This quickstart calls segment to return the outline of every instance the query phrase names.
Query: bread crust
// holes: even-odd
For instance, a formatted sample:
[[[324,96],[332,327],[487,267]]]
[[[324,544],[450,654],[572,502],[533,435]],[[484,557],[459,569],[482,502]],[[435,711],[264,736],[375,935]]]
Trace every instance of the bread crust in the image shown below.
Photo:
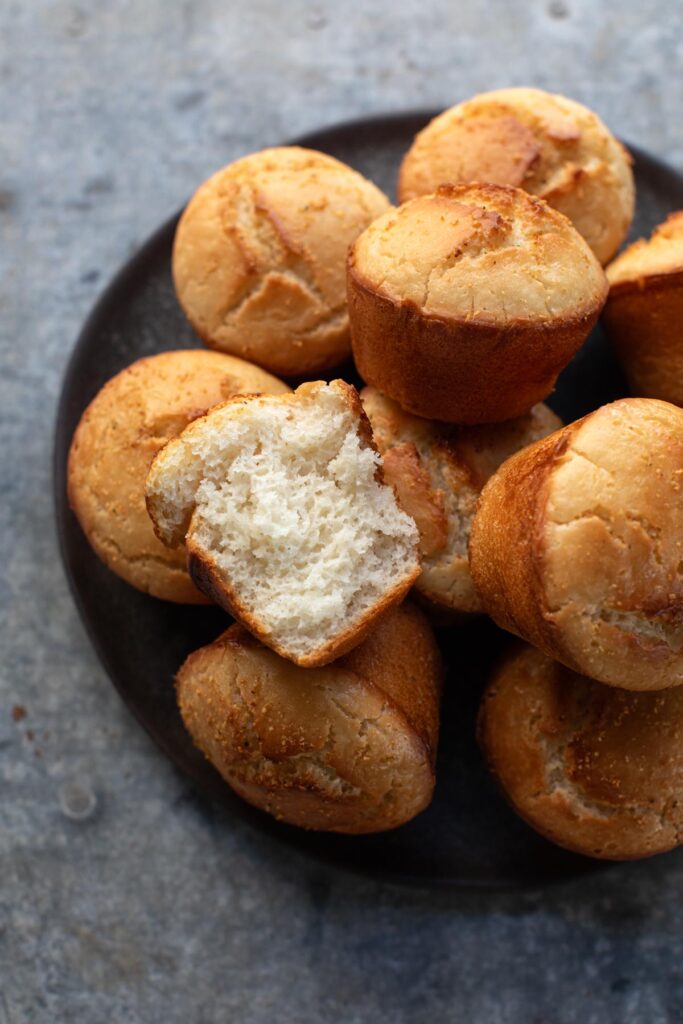
[[[352,649],[364,639],[375,624],[392,608],[402,601],[420,573],[419,560],[404,574],[403,578],[350,625],[338,632],[336,636],[309,653],[302,655],[276,640],[263,622],[256,617],[240,598],[238,591],[219,570],[215,558],[196,538],[194,514],[187,528],[185,539],[189,573],[197,589],[240,621],[251,633],[277,653],[303,667],[317,667],[326,665]],[[363,445],[377,451],[370,423],[355,388],[341,379],[332,382],[358,421],[357,431]],[[154,491],[156,468],[153,462],[148,478],[146,498],[148,511],[158,537],[166,544],[177,542],[178,537],[172,537],[160,526],[161,508],[159,500]],[[296,392],[280,396],[282,403],[294,403],[321,387],[321,382],[310,382],[300,386]],[[214,408],[212,414],[229,406],[248,403],[254,396],[240,396]],[[201,420],[207,417],[199,417],[184,435],[185,439],[201,427]],[[376,477],[379,483],[384,483],[381,466],[377,466]],[[181,439],[173,439],[169,444],[181,445]]]
[[[399,202],[433,192],[443,183],[483,181],[516,186],[542,198],[569,217],[604,265],[611,259],[627,235],[634,209],[635,189],[630,156],[593,111],[571,100],[536,89],[512,88],[480,94],[440,114],[418,134],[402,162],[398,182]]]
[[[326,154],[297,147],[275,147],[244,157],[219,171],[199,187],[181,217],[173,246],[173,279],[180,304],[201,339],[212,348],[237,354],[284,376],[315,375],[340,363],[349,355],[350,343],[344,284],[344,264],[347,246],[374,218],[389,208],[389,201],[378,188],[355,171]]]
[[[379,294],[358,274],[352,257],[349,264],[348,299],[352,323],[354,359],[363,380],[388,394],[414,415],[471,425],[502,421],[520,416],[553,391],[559,373],[578,350],[597,320],[599,308],[552,328],[521,321],[501,329],[492,325],[426,316],[410,302],[399,303]]]
[[[556,463],[567,449],[572,430],[571,425],[531,446],[507,462],[516,461],[512,469],[506,464],[492,477],[481,493],[470,533],[469,562],[474,583],[485,610],[500,626],[528,640],[544,651],[552,650],[557,659],[574,663],[565,650],[557,630],[545,614],[545,598],[542,569],[544,513],[549,478]]]
[[[683,270],[675,274],[659,275],[640,282],[624,282],[612,287],[603,315],[603,322],[610,341],[624,370],[631,392],[636,395],[661,399],[683,407]]]
[[[683,212],[670,215],[653,233],[649,240],[640,240],[624,251],[608,268],[610,291],[603,315],[603,324],[623,368],[632,392],[638,395],[662,399],[683,406]]]
[[[562,421],[544,404],[537,405],[524,417],[503,423],[468,427],[448,425],[412,416],[374,388],[364,388],[361,399],[372,424],[375,440],[384,458],[385,478],[394,486],[399,501],[416,522],[421,538],[422,572],[414,585],[414,595],[430,613],[432,621],[448,622],[465,621],[468,616],[483,610],[470,575],[467,554],[469,531],[479,493],[487,480],[503,461],[516,451],[562,426]]]
[[[653,230],[649,239],[641,238],[629,245],[609,266],[606,271],[611,287],[628,283],[642,283],[651,278],[677,273],[683,270],[683,211],[675,211]]]
[[[680,534],[680,489],[683,478],[683,412],[656,400],[624,399],[604,407],[519,452],[501,466],[481,492],[470,536],[469,553],[471,573],[485,611],[502,627],[520,636],[568,667],[613,686],[636,690],[662,689],[683,683],[683,636],[678,625],[683,615],[683,588],[678,567],[683,550]],[[599,434],[604,445],[605,466],[591,446]],[[562,501],[581,507],[578,513],[562,515]],[[614,459],[623,460],[618,470],[614,470]]]
[[[478,718],[478,739],[485,758],[502,791],[517,813],[546,838],[564,847],[587,856],[615,860],[627,860],[654,855],[680,845],[683,836],[683,688],[659,693],[634,693],[612,688],[577,674],[527,645],[516,645],[504,655],[483,696]]]
[[[596,284],[595,292],[585,291],[571,311],[561,316],[511,316],[455,307],[448,315],[431,312],[411,299],[389,294],[384,283],[361,256],[362,236],[350,250],[347,271],[347,289],[354,358],[361,377],[416,415],[448,422],[474,424],[497,422],[521,416],[553,390],[557,376],[582,344],[595,323],[607,293],[607,285],[587,247],[576,234],[575,240],[583,258],[590,257]],[[461,186],[441,189],[433,201],[458,203],[522,204],[532,220],[556,219],[561,229],[574,235],[567,221],[518,190],[488,186]],[[412,214],[404,206],[398,216],[408,217]],[[378,230],[379,221],[365,235]]]
[[[175,350],[140,359],[107,382],[86,409],[75,432],[70,449],[67,470],[68,500],[93,550],[106,565],[129,584],[150,595],[177,603],[205,604],[208,598],[194,587],[186,569],[184,549],[171,550],[156,539],[145,505],[145,480],[154,457],[165,444],[209,408],[237,391],[269,390],[273,393],[289,391],[286,385],[259,368],[230,356],[198,350]]]
[[[279,819],[306,828],[347,833],[368,833],[394,828],[420,812],[431,801],[438,734],[438,709],[442,672],[438,649],[425,618],[414,608],[406,605],[393,609],[358,648],[325,669],[306,669],[295,666],[265,648],[240,625],[235,625],[212,644],[189,656],[176,677],[177,697],[183,721],[198,746],[240,797]]]

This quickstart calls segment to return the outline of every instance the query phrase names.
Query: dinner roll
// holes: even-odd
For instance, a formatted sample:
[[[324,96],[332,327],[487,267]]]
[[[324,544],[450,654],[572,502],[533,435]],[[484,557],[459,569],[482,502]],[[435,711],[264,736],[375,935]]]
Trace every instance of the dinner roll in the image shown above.
[[[607,269],[610,292],[603,314],[603,322],[623,367],[632,390],[635,394],[663,399],[683,406],[683,211],[672,214],[655,230],[649,240],[640,240],[625,250]]]
[[[657,693],[635,693],[604,686],[563,666],[525,644],[508,653],[495,672],[481,703],[479,719],[479,741],[492,771],[512,806],[532,827],[559,845],[588,856],[617,860],[645,857],[679,846],[683,838],[683,688]]]
[[[458,423],[491,423],[523,415],[552,390],[557,376],[589,333],[606,298],[607,280],[591,251],[564,216],[521,190],[493,185],[463,185],[442,188],[434,195],[417,198],[377,219],[356,241],[349,255],[348,292],[354,355],[361,376],[413,414]]]
[[[157,540],[145,506],[145,482],[152,460],[168,440],[212,406],[236,394],[253,392],[284,393],[290,389],[270,374],[240,359],[202,350],[169,351],[138,360],[107,382],[82,415],[70,448],[67,473],[69,502],[97,556],[114,572],[136,588],[154,596],[179,603],[201,603],[207,600],[193,585],[187,571],[184,547],[171,550]]]
[[[413,517],[419,530],[422,571],[413,588],[431,607],[457,613],[481,612],[481,605],[474,588],[468,566],[467,547],[471,523],[479,492],[486,481],[504,460],[516,451],[562,426],[561,420],[544,404],[538,404],[525,416],[505,423],[467,427],[446,425],[412,416],[373,387],[361,391],[361,399],[372,426],[374,438],[384,459],[384,477],[396,490],[402,507]]]
[[[302,666],[327,664],[359,643],[379,616],[404,597],[419,573],[418,534],[414,521],[399,508],[392,488],[381,479],[381,459],[373,444],[370,427],[355,389],[342,381],[303,384],[292,395],[231,400],[194,423],[161,451],[152,464],[146,488],[149,510],[160,538],[172,546],[187,536],[190,573],[199,588],[234,615],[265,644]]]
[[[173,251],[173,274],[178,300],[198,334],[209,346],[247,358],[276,373],[291,376],[317,373],[341,363],[351,353],[345,293],[345,263],[348,246],[371,221],[389,208],[389,201],[379,189],[351,168],[325,154],[296,147],[266,149],[239,160],[217,172],[197,190],[179,221]]]
[[[592,111],[572,100],[536,89],[510,88],[481,94],[442,113],[419,133],[402,163],[397,190],[401,202],[436,191],[439,185],[476,181],[515,186],[542,198],[569,218],[602,264],[609,262],[627,235],[634,211],[635,192],[630,155]]]
[[[391,829],[409,820],[427,806],[433,794],[441,671],[439,653],[429,626],[417,610],[406,605],[393,609],[356,649],[326,668],[308,669],[295,666],[263,646],[239,625],[234,625],[215,642],[189,656],[175,680],[181,715],[194,741],[230,785],[244,799],[277,818],[305,828],[348,833],[365,833]]]
[[[574,670],[611,685],[636,690],[655,690],[683,684],[683,409],[652,399],[622,399],[598,410],[512,456],[487,483],[481,495],[471,531],[469,553],[472,576],[485,610],[503,627],[521,636]]]

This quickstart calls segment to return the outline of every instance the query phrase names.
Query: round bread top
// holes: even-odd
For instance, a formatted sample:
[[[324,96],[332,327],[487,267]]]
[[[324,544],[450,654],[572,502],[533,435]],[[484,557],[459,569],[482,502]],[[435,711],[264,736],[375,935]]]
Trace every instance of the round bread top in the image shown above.
[[[301,669],[263,646],[238,624],[232,627],[213,644],[191,655],[177,675],[177,692],[183,720],[198,745],[240,796],[279,818],[304,827],[345,832],[370,832],[391,828],[411,818],[428,803],[432,793],[438,724],[440,661],[434,637],[424,617],[409,605],[393,609],[357,649],[323,669]]]
[[[558,844],[591,856],[621,859],[647,856],[677,846],[683,837],[683,687],[659,693],[632,693],[603,685],[569,670],[526,644],[507,656],[494,675],[482,701],[479,725],[480,742],[492,769],[516,810],[533,826]]]
[[[294,147],[266,149],[232,163],[209,178],[195,193],[179,222],[173,251],[173,274],[179,301],[201,337],[209,344],[251,359],[277,372],[296,374],[333,365],[348,355],[349,345],[345,289],[345,263],[348,246],[373,219],[388,209],[389,201],[375,185],[341,162],[320,152]]]
[[[470,574],[467,552],[468,539],[479,493],[487,480],[507,458],[520,449],[562,427],[562,422],[543,402],[534,406],[526,416],[500,423],[468,427],[448,425],[413,416],[372,386],[361,391],[361,400],[372,426],[374,439],[384,458],[384,478],[394,486],[402,506],[414,519],[419,530],[422,571],[415,585],[416,590],[431,602],[456,612],[480,612],[482,608]]]
[[[606,272],[610,286],[620,285],[662,275],[683,274],[683,210],[669,215],[665,221],[655,229],[649,239],[641,239],[632,244],[609,265]]]
[[[545,598],[550,619],[560,631],[566,651],[583,672],[627,688],[656,689],[683,684],[683,409],[652,399],[623,399],[601,408],[565,430],[566,447],[558,452],[539,505]]]
[[[410,304],[426,316],[451,321],[500,326],[535,323],[545,325],[593,315],[604,301],[607,287],[604,273],[587,245],[564,216],[519,189],[490,185],[441,186],[435,194],[419,197],[383,215],[366,229],[350,251],[350,271],[364,287],[392,302]]]
[[[138,589],[168,600],[193,603],[206,601],[193,585],[186,570],[184,548],[168,549],[156,537],[145,504],[145,481],[155,454],[172,438],[211,407],[236,395],[256,392],[281,393],[290,390],[281,381],[253,365],[224,354],[199,350],[169,351],[137,361],[108,382],[88,406],[75,433],[69,455],[68,486],[70,503],[95,552],[111,569]]]
[[[481,94],[442,113],[418,134],[401,167],[398,189],[400,202],[435,191],[440,184],[478,181],[515,186],[541,197],[569,217],[603,264],[610,259],[626,236],[633,215],[635,190],[628,154],[593,111],[565,97],[530,88],[512,88]]]

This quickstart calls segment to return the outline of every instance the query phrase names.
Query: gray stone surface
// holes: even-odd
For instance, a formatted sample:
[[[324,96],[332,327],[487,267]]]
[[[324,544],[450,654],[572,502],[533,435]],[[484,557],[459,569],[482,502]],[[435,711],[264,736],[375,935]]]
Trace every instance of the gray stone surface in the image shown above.
[[[0,461],[2,467],[0,599],[0,1024],[286,1022],[478,1022],[514,1024],[662,1022],[683,1020],[683,858],[677,855],[613,869],[591,881],[526,896],[444,895],[399,890],[319,868],[199,802],[124,710],[88,645],[66,588],[54,541],[50,492],[51,435],[60,379],[74,338],[97,293],[123,260],[207,173],[231,157],[330,122],[372,112],[445,104],[483,88],[523,82],[554,88],[596,106],[616,131],[683,167],[683,123],[680,118],[683,9],[664,0],[624,0],[619,6],[572,0],[454,3],[408,0],[387,4],[133,0],[5,0],[0,7],[0,153],[1,294]]]

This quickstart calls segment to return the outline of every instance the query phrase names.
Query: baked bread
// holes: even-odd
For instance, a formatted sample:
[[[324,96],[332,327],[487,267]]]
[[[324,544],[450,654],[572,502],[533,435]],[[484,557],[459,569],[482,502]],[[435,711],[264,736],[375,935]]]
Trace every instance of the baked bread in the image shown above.
[[[361,392],[361,400],[372,426],[374,439],[383,456],[385,480],[394,486],[402,508],[412,516],[419,530],[422,571],[413,589],[429,607],[451,613],[473,613],[482,611],[469,571],[467,548],[472,517],[481,488],[503,461],[519,449],[560,428],[563,423],[545,404],[538,404],[524,417],[503,423],[470,427],[445,425],[413,416],[374,388],[368,387]]]
[[[469,550],[471,573],[484,608],[499,625],[519,635],[575,671],[614,686],[636,690],[656,690],[683,684],[683,409],[652,399],[622,399],[598,410],[516,454],[504,463],[483,489],[472,526]]]
[[[229,784],[243,799],[284,821],[306,828],[347,833],[366,833],[391,829],[409,820],[427,806],[433,794],[441,672],[439,652],[428,624],[417,610],[405,604],[392,610],[358,647],[326,668],[306,669],[294,665],[263,646],[240,625],[234,625],[214,643],[192,654],[180,669],[176,682],[178,702],[185,725],[194,741]]]
[[[236,399],[213,410],[168,444],[153,462],[147,481],[147,505],[161,540],[172,545],[186,537],[190,573],[199,588],[228,610],[267,645],[301,666],[318,666],[329,662],[359,643],[379,615],[402,599],[419,573],[417,529],[412,519],[399,508],[392,488],[381,480],[381,460],[372,442],[371,431],[355,389],[342,382],[302,384],[291,396]]]
[[[200,350],[169,351],[139,360],[107,382],[85,411],[72,440],[68,462],[68,499],[93,550],[110,569],[136,588],[153,596],[180,603],[201,603],[207,600],[193,585],[187,573],[184,547],[169,550],[155,535],[145,505],[145,481],[153,458],[166,442],[208,409],[238,393],[267,392],[275,394],[289,392],[288,386],[257,367],[227,355]]]
[[[199,336],[210,346],[249,359],[280,375],[293,376],[317,374],[340,363],[351,354],[345,294],[345,260],[348,246],[371,221],[389,208],[389,201],[379,189],[355,171],[328,155],[296,147],[281,147],[257,152],[225,167],[200,186],[180,219],[173,248],[173,274],[178,300]]]
[[[526,644],[507,654],[495,672],[481,703],[479,719],[479,741],[490,768],[512,806],[532,827],[557,844],[588,856],[617,860],[645,857],[677,847],[683,840],[683,687],[660,693],[634,693],[606,686],[573,672]]]
[[[634,211],[635,191],[630,155],[592,111],[572,100],[536,89],[510,88],[481,94],[442,113],[419,133],[401,165],[398,184],[399,202],[436,191],[439,185],[478,181],[519,187],[542,198],[569,218],[603,265],[610,261],[627,235]]]
[[[609,297],[603,313],[603,322],[634,394],[666,400],[683,406],[683,210],[670,215],[666,221],[656,228],[649,240],[640,240],[625,250],[606,270],[610,286]]]
[[[521,190],[491,185],[461,185],[442,188],[434,195],[417,198],[377,219],[356,241],[349,255],[348,292],[354,355],[361,377],[416,415],[456,423],[490,423],[521,416],[551,392],[558,374],[583,342],[597,318],[608,291],[604,273],[589,248],[565,217]]]

